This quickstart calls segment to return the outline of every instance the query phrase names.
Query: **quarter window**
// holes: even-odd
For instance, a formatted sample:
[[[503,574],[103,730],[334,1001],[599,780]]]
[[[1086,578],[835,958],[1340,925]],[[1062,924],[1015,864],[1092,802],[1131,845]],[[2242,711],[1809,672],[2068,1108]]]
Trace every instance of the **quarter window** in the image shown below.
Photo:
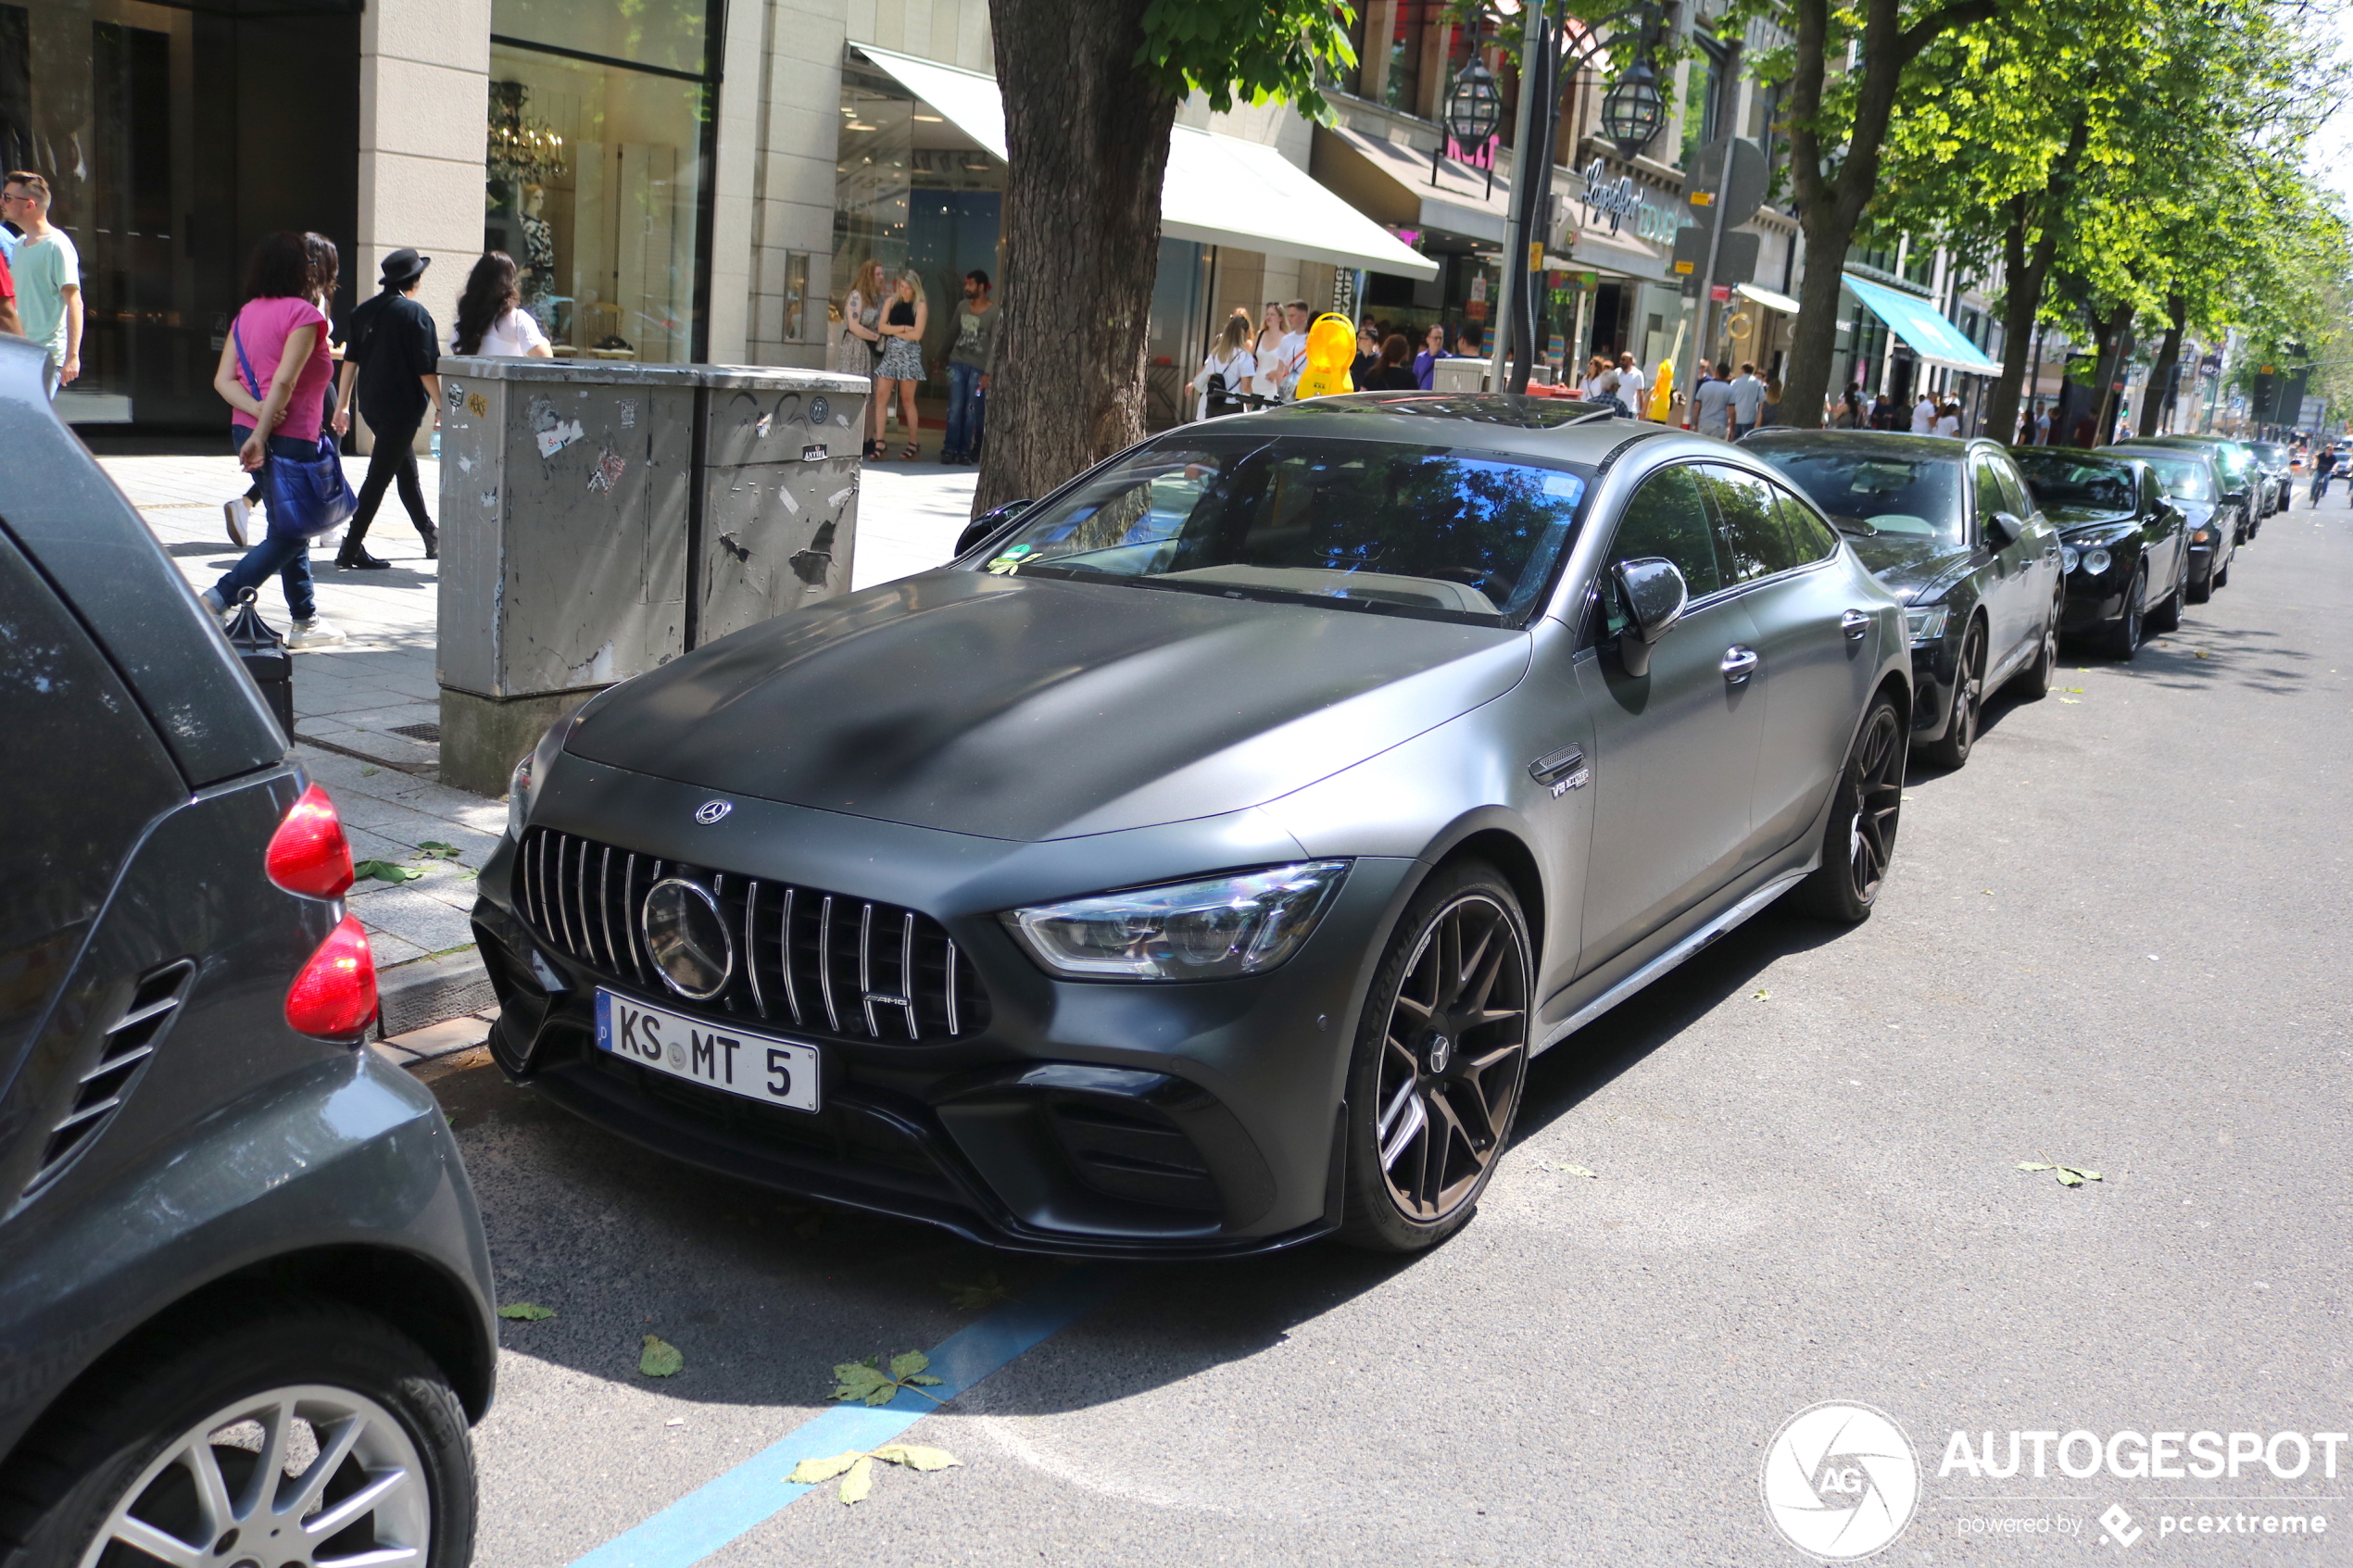
[[[1799,555],[1778,511],[1773,487],[1765,481],[1729,468],[1707,464],[1700,470],[1701,483],[1714,507],[1729,574],[1735,583],[1745,583],[1794,568],[1809,558]]]

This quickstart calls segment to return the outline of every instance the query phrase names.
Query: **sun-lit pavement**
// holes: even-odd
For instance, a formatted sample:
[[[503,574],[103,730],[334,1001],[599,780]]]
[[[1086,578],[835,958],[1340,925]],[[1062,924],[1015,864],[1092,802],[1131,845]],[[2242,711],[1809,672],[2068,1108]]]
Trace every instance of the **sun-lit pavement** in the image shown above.
[[[2158,1481],[1938,1474],[1952,1432],[2343,1432],[2353,1399],[2346,1172],[2353,1163],[2347,856],[2337,828],[2353,748],[2353,517],[2334,507],[2273,519],[2215,600],[2124,667],[2071,650],[2050,699],[1996,704],[1965,771],[1915,770],[1892,884],[1871,922],[1842,930],[1771,910],[1534,1064],[1519,1136],[1471,1227],[1434,1254],[1401,1263],[1321,1245],[1255,1262],[1136,1266],[1126,1292],[909,1432],[964,1461],[937,1474],[889,1469],[854,1509],[818,1487],[706,1560],[727,1568],[876,1561],[911,1564],[1797,1564],[1759,1502],[1765,1445],[1804,1406],[1844,1399],[1888,1411],[1919,1452],[1918,1516],[1878,1562],[1943,1564],[2108,1560],[2101,1514],[2124,1508],[2144,1558],[2210,1568],[2345,1562],[2335,1539],[2157,1536],[2159,1512],[2327,1514],[2331,1538],[2353,1528],[2353,1447],[2335,1475]],[[499,1401],[476,1436],[484,1482],[480,1562],[501,1568],[560,1568],[754,1459],[825,1408],[833,1364],[936,1345],[976,1318],[947,1286],[1021,1298],[1061,1277],[1053,1261],[997,1257],[925,1228],[799,1203],[646,1153],[514,1089],[477,1055],[433,1070],[482,1198],[503,1299],[547,1305],[553,1320],[505,1323]],[[678,1346],[686,1369],[664,1380],[636,1371],[645,1334]],[[2103,1173],[2078,1190],[2017,1166],[2047,1157]],[[742,1473],[782,1502],[786,1461]],[[682,1568],[689,1557],[651,1551],[636,1568]]]

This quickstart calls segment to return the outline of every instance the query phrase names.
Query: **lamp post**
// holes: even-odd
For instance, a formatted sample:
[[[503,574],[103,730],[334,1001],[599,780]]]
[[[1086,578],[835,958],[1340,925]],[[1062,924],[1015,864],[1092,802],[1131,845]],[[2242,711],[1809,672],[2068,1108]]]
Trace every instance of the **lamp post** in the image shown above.
[[[1448,136],[1467,156],[1472,149],[1484,145],[1497,130],[1502,119],[1502,95],[1494,78],[1481,59],[1480,15],[1475,14],[1467,62],[1450,87],[1442,107],[1442,123]],[[1432,182],[1434,186],[1444,150],[1442,144],[1433,158]],[[1491,196],[1494,166],[1491,157],[1488,169],[1488,190]]]
[[[1665,106],[1655,71],[1649,59],[1647,32],[1642,46],[1643,52],[1604,95],[1600,117],[1604,132],[1629,163],[1657,134],[1665,120]]]

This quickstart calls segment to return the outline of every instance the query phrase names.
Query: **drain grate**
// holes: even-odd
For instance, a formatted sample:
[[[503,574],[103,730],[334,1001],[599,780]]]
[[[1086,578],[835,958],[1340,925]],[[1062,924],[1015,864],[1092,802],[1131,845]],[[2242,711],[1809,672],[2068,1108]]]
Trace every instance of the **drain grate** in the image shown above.
[[[426,722],[391,727],[390,733],[425,743],[439,744],[441,737],[438,723]]]

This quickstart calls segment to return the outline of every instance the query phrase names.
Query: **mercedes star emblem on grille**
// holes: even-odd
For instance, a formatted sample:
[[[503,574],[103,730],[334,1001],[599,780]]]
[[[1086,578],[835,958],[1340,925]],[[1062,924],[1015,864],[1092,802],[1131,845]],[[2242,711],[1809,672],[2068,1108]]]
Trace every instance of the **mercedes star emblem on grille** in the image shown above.
[[[695,819],[698,823],[707,825],[714,824],[732,811],[732,803],[723,799],[713,799],[703,804],[695,811]]]
[[[712,893],[697,882],[673,876],[657,882],[647,893],[641,910],[642,929],[648,951],[669,988],[689,1000],[705,1001],[722,993],[733,974],[736,956],[734,937]]]

